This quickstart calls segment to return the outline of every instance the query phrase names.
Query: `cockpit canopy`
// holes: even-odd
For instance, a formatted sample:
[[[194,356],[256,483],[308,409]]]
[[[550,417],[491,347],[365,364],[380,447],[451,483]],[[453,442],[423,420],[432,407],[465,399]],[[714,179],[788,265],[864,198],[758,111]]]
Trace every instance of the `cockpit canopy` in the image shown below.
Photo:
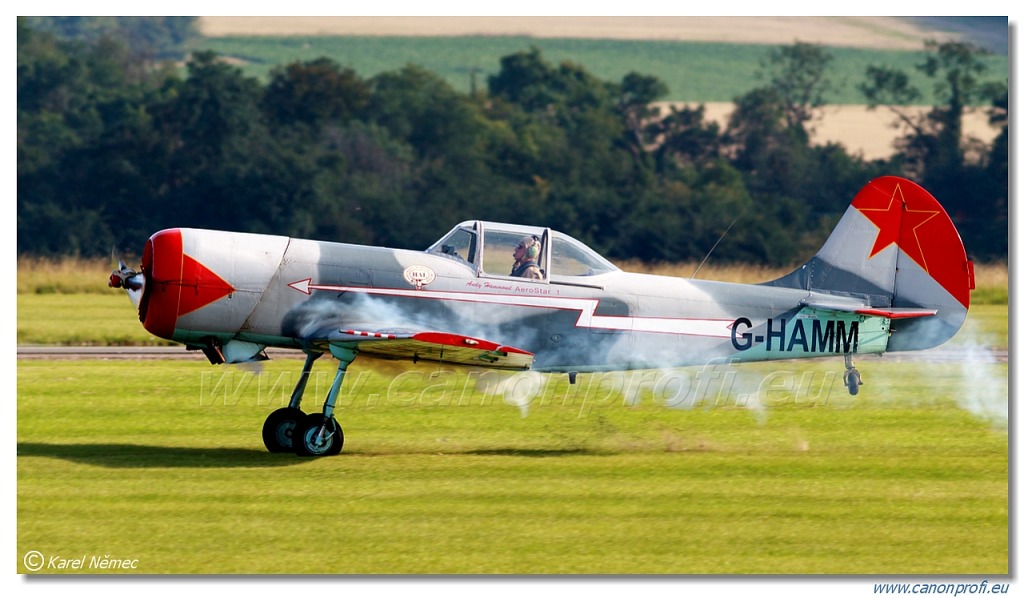
[[[534,238],[540,245],[540,252],[536,259],[545,280],[567,277],[591,277],[619,270],[615,266],[581,242],[563,233],[546,228],[479,221],[466,221],[458,225],[426,251],[439,254],[463,263],[476,271],[478,275],[497,277],[511,276],[514,261],[513,254],[523,238]]]

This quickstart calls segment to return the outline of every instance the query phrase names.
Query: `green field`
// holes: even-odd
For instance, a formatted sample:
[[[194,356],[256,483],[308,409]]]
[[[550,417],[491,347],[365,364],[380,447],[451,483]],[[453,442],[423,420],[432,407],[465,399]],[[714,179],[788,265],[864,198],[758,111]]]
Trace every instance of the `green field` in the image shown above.
[[[265,453],[258,434],[264,416],[280,404],[300,362],[274,361],[260,376],[191,362],[19,361],[18,370],[18,552],[138,559],[137,573],[828,573],[1004,574],[1008,572],[1008,439],[1004,428],[956,406],[962,370],[944,365],[864,363],[866,385],[856,402],[843,395],[842,385],[800,398],[777,388],[764,391],[758,410],[716,399],[689,409],[669,409],[647,388],[637,404],[625,404],[609,377],[574,392],[560,379],[530,406],[526,417],[502,398],[467,389],[465,375],[421,369],[361,373],[359,398],[349,398],[339,414],[347,433],[345,452],[338,457],[308,460]],[[783,366],[824,380],[839,363]],[[1006,380],[1006,365],[993,364],[985,374]],[[743,375],[769,376],[777,370],[742,367]]]
[[[359,359],[348,377],[339,415],[347,437],[342,455],[318,460],[266,453],[259,432],[267,413],[285,404],[302,363],[299,359],[274,359],[259,372],[192,361],[17,360],[17,571],[27,573],[26,554],[45,555],[44,573],[109,573],[91,558],[133,562],[129,573],[348,573],[1005,574],[1009,571],[1008,368],[984,351],[1008,348],[1008,306],[975,305],[962,332],[943,348],[958,352],[952,361],[905,361],[898,355],[857,360],[866,384],[854,400],[841,385],[841,359],[582,376],[575,387],[562,376],[521,377],[509,396],[497,390],[495,374]],[[50,344],[153,343],[121,292],[86,292],[104,278],[80,264],[54,282],[46,277],[60,268],[19,266],[18,341]],[[316,410],[335,369],[329,359],[318,362],[304,408]],[[985,277],[1005,289],[1004,267]],[[58,284],[83,287],[71,295],[59,292]]]
[[[43,570],[47,573],[100,573],[89,567],[92,556],[135,562],[133,573],[650,573],[1007,574],[1009,567],[1007,365],[986,360],[971,364],[903,362],[893,357],[858,362],[866,383],[855,400],[844,393],[840,359],[736,366],[710,376],[700,369],[583,376],[573,388],[560,376],[519,379],[539,392],[529,404],[517,404],[496,391],[493,376],[428,366],[356,361],[339,414],[348,438],[342,456],[312,460],[266,453],[258,434],[266,413],[284,404],[302,362],[296,359],[273,359],[260,373],[190,361],[18,361],[18,572],[28,551],[69,559],[87,556],[83,570]],[[968,334],[953,345],[996,344],[1005,332],[1006,307],[973,310]],[[334,366],[319,362],[304,407],[312,411],[326,392]],[[695,390],[683,398],[682,380]]]
[[[579,65],[602,80],[618,82],[630,72],[656,76],[668,85],[669,93],[665,100],[696,102],[730,102],[760,84],[755,75],[770,46],[699,42],[620,40],[555,39],[507,36],[479,37],[380,37],[376,36],[270,37],[234,36],[204,39],[196,49],[206,49],[240,60],[240,66],[248,75],[265,79],[273,67],[299,61],[307,61],[326,56],[368,78],[380,73],[398,70],[412,62],[436,73],[459,91],[469,92],[473,76],[479,89],[486,89],[487,77],[499,73],[501,57],[535,47],[541,50],[546,60],[553,64],[569,61]],[[933,104],[932,85],[915,68],[923,59],[923,53],[846,48],[828,48],[833,58],[829,77],[836,90],[825,99],[829,104],[863,104],[865,100],[855,87],[863,81],[867,65],[887,65],[907,72],[913,84],[922,89],[922,104]],[[1008,75],[1008,56],[987,57],[988,70],[996,81],[1005,81]]]

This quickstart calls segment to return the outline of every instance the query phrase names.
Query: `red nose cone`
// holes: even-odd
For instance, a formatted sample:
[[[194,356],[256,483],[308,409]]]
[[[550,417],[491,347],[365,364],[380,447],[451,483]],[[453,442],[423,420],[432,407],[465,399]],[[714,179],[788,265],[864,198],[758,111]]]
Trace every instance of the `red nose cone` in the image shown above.
[[[169,229],[154,234],[147,244],[143,258],[143,269],[147,277],[147,291],[148,299],[140,310],[140,316],[146,329],[156,336],[171,339],[176,328],[178,317],[197,310],[230,294],[235,290],[231,285],[193,257],[184,253],[181,229]]]

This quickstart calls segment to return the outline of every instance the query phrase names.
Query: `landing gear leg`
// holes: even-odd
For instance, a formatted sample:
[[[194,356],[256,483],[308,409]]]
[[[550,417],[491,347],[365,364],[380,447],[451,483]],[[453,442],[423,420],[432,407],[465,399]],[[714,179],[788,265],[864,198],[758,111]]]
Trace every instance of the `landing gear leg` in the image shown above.
[[[863,384],[860,373],[854,366],[851,353],[846,353],[844,356],[846,370],[843,377],[844,385],[848,388],[850,395],[857,395],[859,391],[859,387]]]
[[[315,360],[323,354],[318,352],[316,353],[308,353],[298,382],[292,393],[288,407],[278,409],[271,413],[265,421],[262,432],[263,441],[269,452],[274,453],[293,452],[293,436],[295,428],[298,422],[304,420],[306,416],[299,408]]]
[[[348,348],[331,345],[331,352],[340,362],[333,382],[324,404],[322,413],[308,415],[297,423],[293,437],[293,449],[298,456],[321,456],[336,455],[341,451],[344,441],[343,431],[334,417],[335,406],[347,368],[356,357],[358,351]]]

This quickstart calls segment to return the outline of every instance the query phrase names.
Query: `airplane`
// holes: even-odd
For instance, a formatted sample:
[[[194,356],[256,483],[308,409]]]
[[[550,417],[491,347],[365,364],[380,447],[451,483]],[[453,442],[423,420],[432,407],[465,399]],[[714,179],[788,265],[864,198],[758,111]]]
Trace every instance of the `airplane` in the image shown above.
[[[818,253],[790,274],[761,284],[741,284],[624,272],[575,238],[549,228],[482,221],[462,221],[426,250],[416,251],[237,232],[175,228],[155,232],[146,242],[139,271],[118,263],[107,284],[127,291],[147,332],[203,352],[212,365],[265,360],[267,346],[301,350],[307,356],[288,406],[271,412],[261,433],[267,450],[307,456],[336,455],[345,440],[335,409],[346,371],[359,355],[515,370],[567,373],[572,384],[579,373],[702,365],[714,358],[740,362],[842,356],[845,363],[844,384],[854,396],[863,382],[852,360],[855,355],[928,349],[950,339],[966,320],[975,273],[954,224],[934,197],[915,182],[885,175],[862,187]],[[320,412],[305,413],[300,407],[315,360],[328,353],[340,362]],[[513,276],[513,259],[528,262],[532,277]]]

